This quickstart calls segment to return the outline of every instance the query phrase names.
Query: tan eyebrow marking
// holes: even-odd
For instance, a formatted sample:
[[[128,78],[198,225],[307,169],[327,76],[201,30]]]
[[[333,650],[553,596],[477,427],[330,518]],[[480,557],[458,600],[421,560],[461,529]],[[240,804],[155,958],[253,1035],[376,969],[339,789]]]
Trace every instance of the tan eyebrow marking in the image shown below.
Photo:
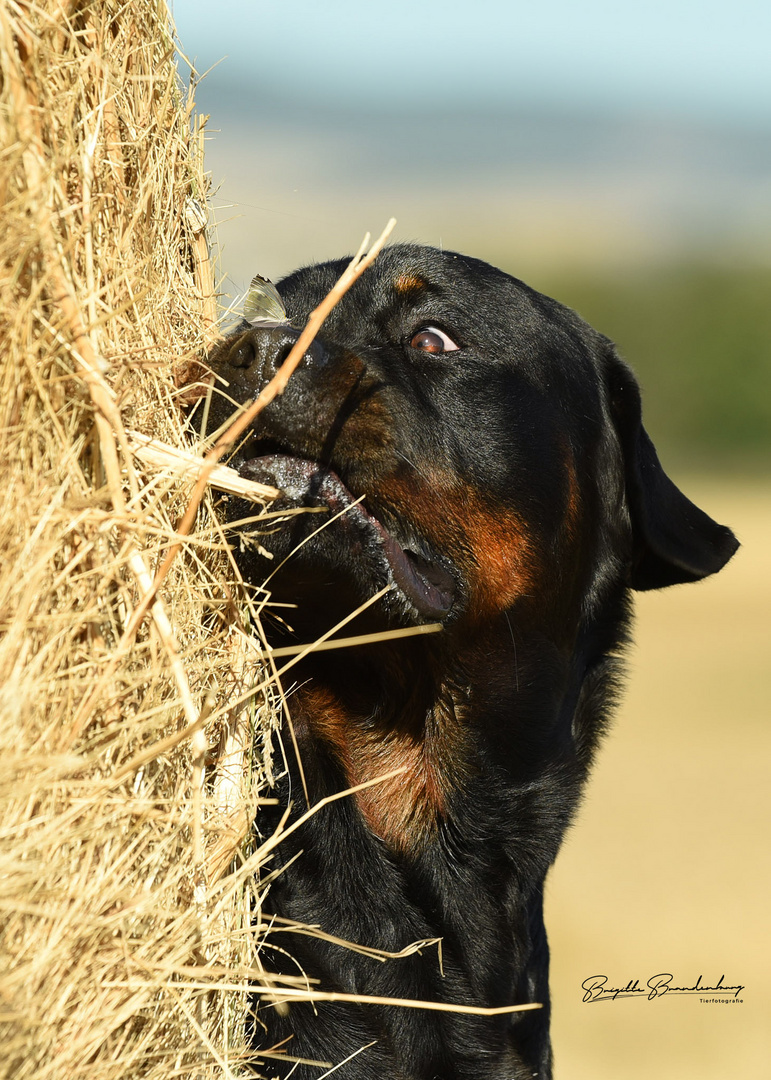
[[[419,291],[426,288],[426,282],[420,277],[415,274],[409,273],[401,273],[394,283],[394,287],[398,293],[403,294],[415,291]]]

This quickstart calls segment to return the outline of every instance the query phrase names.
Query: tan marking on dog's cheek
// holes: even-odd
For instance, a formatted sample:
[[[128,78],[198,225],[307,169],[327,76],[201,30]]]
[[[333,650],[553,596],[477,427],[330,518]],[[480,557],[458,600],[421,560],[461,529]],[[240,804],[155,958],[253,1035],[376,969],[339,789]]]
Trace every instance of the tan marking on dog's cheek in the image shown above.
[[[581,525],[582,498],[573,451],[569,444],[565,447],[565,473],[567,481],[567,491],[566,504],[563,521],[563,531],[569,543],[578,541]]]
[[[521,596],[534,594],[542,578],[541,566],[534,540],[523,519],[508,508],[495,509],[485,506],[480,493],[458,483],[457,479],[436,473],[429,476],[431,486],[417,488],[413,481],[405,482],[403,477],[391,479],[383,487],[388,496],[388,505],[439,553],[444,554],[461,572],[469,592],[469,614],[474,622],[481,621],[511,606]]]
[[[471,576],[471,599],[470,610],[473,617],[480,621],[509,608],[519,599],[538,594],[543,576],[541,563],[534,549],[532,538],[522,520],[512,513],[498,516],[487,514],[480,510],[472,519],[468,533],[474,555],[475,566]]]

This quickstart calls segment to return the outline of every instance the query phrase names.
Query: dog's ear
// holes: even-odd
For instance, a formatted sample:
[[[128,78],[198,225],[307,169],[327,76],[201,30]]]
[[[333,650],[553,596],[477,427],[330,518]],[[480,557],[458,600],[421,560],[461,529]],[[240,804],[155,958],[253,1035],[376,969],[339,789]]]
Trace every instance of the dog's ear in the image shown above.
[[[623,452],[627,501],[632,525],[633,555],[629,584],[634,589],[645,590],[698,580],[720,570],[740,546],[730,529],[717,523],[690,501],[667,476],[660,463],[655,449],[642,424],[640,391],[634,375],[609,344],[605,369],[611,412]]]

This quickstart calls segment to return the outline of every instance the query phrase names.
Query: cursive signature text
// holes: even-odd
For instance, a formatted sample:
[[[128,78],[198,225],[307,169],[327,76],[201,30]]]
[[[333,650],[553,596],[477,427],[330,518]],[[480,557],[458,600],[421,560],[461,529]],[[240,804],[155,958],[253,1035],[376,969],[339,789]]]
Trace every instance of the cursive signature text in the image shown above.
[[[669,994],[701,994],[709,993],[737,997],[745,987],[741,985],[731,986],[725,984],[725,975],[721,976],[714,985],[705,985],[700,974],[692,986],[674,986],[672,973],[660,973],[649,978],[643,986],[638,979],[631,979],[624,985],[611,986],[609,978],[604,975],[594,975],[583,981],[581,985],[584,991],[583,1002],[591,1002],[601,1000],[614,1000],[620,997],[642,995],[650,1000]]]

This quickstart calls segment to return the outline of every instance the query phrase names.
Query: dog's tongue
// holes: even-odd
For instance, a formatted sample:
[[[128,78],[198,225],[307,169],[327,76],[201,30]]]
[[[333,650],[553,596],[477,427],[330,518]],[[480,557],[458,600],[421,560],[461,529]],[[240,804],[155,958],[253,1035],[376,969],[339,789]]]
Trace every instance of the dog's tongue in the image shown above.
[[[352,525],[363,526],[375,533],[394,583],[421,615],[430,618],[440,618],[448,613],[453,603],[455,587],[453,579],[446,571],[411,551],[405,550],[374,516],[355,498],[336,474],[313,461],[282,455],[272,455],[248,460],[240,468],[241,476],[280,488],[286,500],[303,505],[327,505],[334,514],[344,512],[339,520],[342,528]]]

